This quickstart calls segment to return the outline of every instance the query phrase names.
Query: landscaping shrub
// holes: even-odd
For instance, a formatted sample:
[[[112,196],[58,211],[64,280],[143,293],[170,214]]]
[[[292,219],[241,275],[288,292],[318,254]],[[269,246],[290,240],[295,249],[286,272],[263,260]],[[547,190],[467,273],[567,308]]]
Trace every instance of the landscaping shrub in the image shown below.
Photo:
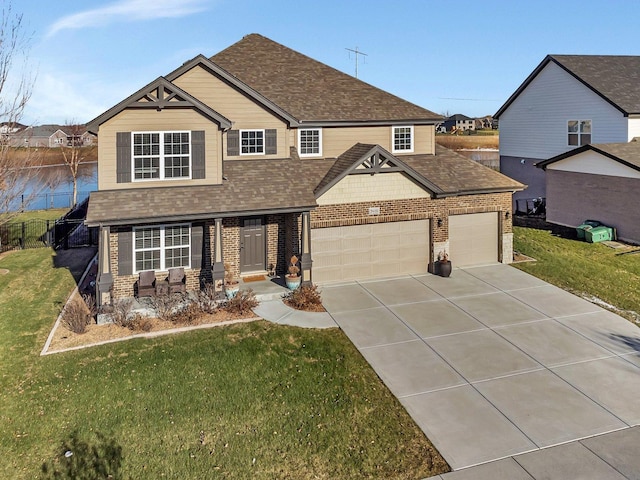
[[[156,313],[157,318],[167,321],[171,321],[171,317],[177,310],[181,303],[185,302],[186,295],[176,293],[171,295],[158,295],[151,297],[151,304]]]
[[[324,311],[324,307],[322,305],[321,293],[316,285],[309,284],[307,285],[302,285],[298,288],[284,295],[285,303],[291,307],[299,310],[316,311]]]
[[[129,318],[131,314],[133,307],[133,300],[129,298],[125,298],[114,301],[111,307],[104,308],[104,313],[110,314],[112,319],[113,323],[119,326],[126,327],[128,328],[129,322]]]
[[[215,287],[213,283],[206,283],[200,291],[196,292],[196,303],[201,312],[208,314],[214,314],[217,310],[219,306],[220,302],[217,298],[217,292],[215,291]]]
[[[246,315],[252,313],[252,309],[258,306],[259,302],[256,298],[255,294],[252,289],[239,291],[235,296],[227,300],[223,308],[229,313],[237,315]]]
[[[153,326],[153,322],[150,318],[140,314],[136,313],[130,319],[128,322],[127,328],[135,332],[147,332],[152,330]]]
[[[87,306],[80,299],[74,299],[66,305],[62,313],[61,321],[64,326],[71,331],[77,334],[81,334],[85,333],[87,325],[91,322],[92,317],[88,310]]]
[[[193,302],[189,302],[171,313],[169,317],[169,320],[177,324],[189,324],[193,323],[201,317],[203,313],[198,304]]]

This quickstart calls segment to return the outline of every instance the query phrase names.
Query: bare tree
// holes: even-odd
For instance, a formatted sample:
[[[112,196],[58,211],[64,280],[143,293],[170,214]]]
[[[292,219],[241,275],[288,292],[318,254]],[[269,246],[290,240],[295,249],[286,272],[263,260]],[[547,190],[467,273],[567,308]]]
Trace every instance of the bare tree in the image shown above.
[[[68,167],[73,185],[73,206],[77,204],[79,169],[81,162],[93,154],[94,145],[85,146],[83,134],[85,134],[86,130],[85,126],[71,120],[63,129],[67,136],[67,140],[61,144],[60,148],[64,163]]]
[[[16,208],[17,200],[30,201],[37,189],[31,188],[31,194],[24,194],[39,174],[39,162],[37,149],[29,149],[15,148],[11,143],[11,131],[17,127],[32,93],[34,80],[28,68],[27,56],[30,39],[24,32],[23,16],[12,11],[11,3],[3,2],[0,18],[0,122],[8,134],[4,135],[0,144],[0,224],[9,220]]]

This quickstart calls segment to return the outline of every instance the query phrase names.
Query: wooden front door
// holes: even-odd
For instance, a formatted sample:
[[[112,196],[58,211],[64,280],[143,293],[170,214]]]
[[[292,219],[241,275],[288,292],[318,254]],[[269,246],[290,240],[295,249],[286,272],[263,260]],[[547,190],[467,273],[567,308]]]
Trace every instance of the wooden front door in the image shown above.
[[[240,243],[240,269],[241,273],[260,271],[265,271],[265,253],[266,249],[265,230],[264,222],[262,217],[243,218],[242,223]]]

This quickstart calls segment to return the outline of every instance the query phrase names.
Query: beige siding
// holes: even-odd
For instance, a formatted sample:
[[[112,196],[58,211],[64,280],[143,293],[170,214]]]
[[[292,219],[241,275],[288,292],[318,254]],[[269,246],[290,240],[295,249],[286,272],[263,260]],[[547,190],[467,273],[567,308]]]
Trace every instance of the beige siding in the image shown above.
[[[414,127],[414,134],[415,138],[414,143],[414,153],[419,154],[435,154],[435,125],[418,125]]]
[[[286,123],[269,111],[201,67],[197,66],[177,78],[173,83],[233,122],[233,129],[277,129],[278,153],[274,156],[240,156],[226,157],[226,135],[223,136],[223,150],[225,159],[245,159],[285,157],[289,157],[289,137]]]
[[[428,192],[401,173],[383,173],[374,175],[359,174],[347,176],[341,180],[317,200],[319,205],[343,204],[361,202],[378,202],[416,198],[429,198]]]
[[[323,157],[336,157],[343,153],[357,143],[378,144],[390,152],[392,151],[392,127],[388,125],[383,126],[361,127],[326,127],[322,129],[323,139]],[[414,150],[411,154],[434,154],[435,144],[434,140],[435,130],[433,125],[421,125],[419,126],[414,126]],[[297,146],[297,132],[293,137]],[[403,154],[397,153],[393,155],[401,156]]]
[[[191,109],[164,109],[163,111],[131,109],[120,113],[99,127],[98,161],[98,189],[103,190],[137,188],[147,188],[163,186],[200,185],[213,184],[218,184],[222,182],[222,174],[220,152],[220,143],[221,133],[217,124]],[[116,132],[151,131],[166,131],[169,130],[205,130],[206,174],[206,179],[190,180],[144,181],[128,183],[116,183]]]

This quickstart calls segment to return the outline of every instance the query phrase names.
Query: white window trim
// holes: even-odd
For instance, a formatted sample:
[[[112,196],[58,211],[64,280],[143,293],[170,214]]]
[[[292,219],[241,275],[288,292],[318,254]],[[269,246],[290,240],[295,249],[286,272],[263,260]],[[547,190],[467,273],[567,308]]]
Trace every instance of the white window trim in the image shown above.
[[[265,129],[243,129],[239,131],[239,150],[240,156],[246,156],[265,155],[266,147],[266,136]],[[262,152],[246,153],[242,153],[242,134],[245,132],[262,132],[262,138],[263,142],[262,147]]]
[[[165,240],[165,232],[167,227],[188,227],[189,231],[189,260],[188,265],[174,268],[179,268],[190,269],[191,265],[192,245],[191,246],[192,225],[188,223],[183,224],[148,225],[144,226],[133,227],[133,237],[132,246],[133,250],[132,259],[133,266],[132,270],[135,275],[143,271],[149,271],[149,269],[143,270],[137,270],[136,251],[143,251],[156,250],[156,248],[148,248],[136,249],[136,231],[144,229],[161,229],[160,238],[160,268],[153,271],[157,272],[168,272],[168,269],[165,264],[166,260],[165,253],[166,249]]]
[[[591,138],[590,144],[593,143],[593,123],[592,119],[584,118],[571,118],[566,120],[566,131],[565,131],[567,146],[573,148],[577,148],[581,147],[581,140],[582,134],[580,131],[580,123],[586,121],[590,122],[591,126],[591,131],[589,134]],[[578,141],[577,145],[569,145],[569,133],[568,129],[570,121],[574,121],[578,122],[578,132],[575,133],[578,135]]]
[[[392,153],[413,153],[414,151],[415,138],[414,135],[414,125],[395,125],[391,127],[391,143]],[[405,149],[395,150],[395,140],[396,130],[401,128],[409,128],[411,137],[411,144],[409,149]]]
[[[170,181],[191,180],[193,171],[192,146],[192,138],[191,131],[187,130],[158,130],[156,131],[139,131],[131,132],[131,177],[133,182],[145,182]],[[160,163],[159,167],[160,171],[160,176],[157,178],[151,178],[135,179],[135,168],[134,139],[136,134],[153,134],[158,133],[160,137]],[[164,150],[164,133],[187,133],[189,136],[189,176],[181,177],[164,177],[164,161],[165,157]]]
[[[318,157],[322,156],[323,146],[323,135],[322,128],[314,127],[310,128],[298,128],[298,152],[300,157]],[[312,130],[318,131],[319,143],[319,153],[313,153],[301,154],[301,133],[304,131],[309,131]]]

